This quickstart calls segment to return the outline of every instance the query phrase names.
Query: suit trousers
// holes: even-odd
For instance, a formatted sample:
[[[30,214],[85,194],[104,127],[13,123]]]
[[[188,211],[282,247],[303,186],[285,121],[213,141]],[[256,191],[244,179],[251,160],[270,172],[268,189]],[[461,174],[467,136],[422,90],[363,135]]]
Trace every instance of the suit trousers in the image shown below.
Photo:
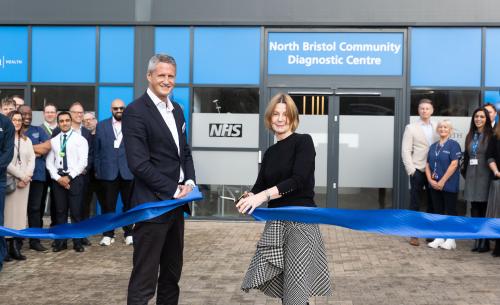
[[[414,174],[410,177],[410,205],[409,209],[415,211],[419,211],[422,205],[421,198],[425,195],[427,199],[427,208],[426,212],[433,213],[432,201],[429,190],[428,182],[425,173],[418,170],[416,170]],[[424,187],[428,190],[424,193]]]
[[[68,212],[70,212],[72,223],[79,223],[82,219],[82,205],[84,186],[84,177],[78,176],[70,182],[70,189],[68,190],[59,185],[58,181],[53,181],[52,188],[54,193],[57,225],[67,223],[68,216]],[[81,239],[73,239],[74,244],[81,244]],[[65,242],[65,240],[59,240],[58,243]]]
[[[99,200],[101,204],[102,212],[107,213],[115,212],[117,203],[118,195],[120,194],[122,199],[123,207],[123,212],[124,212],[130,209],[130,200],[132,185],[132,180],[124,180],[119,176],[117,179],[112,181],[102,180],[97,181],[100,185],[102,196],[101,194],[102,200]],[[125,237],[132,235],[132,225],[128,225],[123,227]],[[114,229],[103,233],[103,236],[114,237]]]
[[[29,228],[39,228],[43,227],[42,216],[43,218],[44,207],[43,196],[44,187],[46,182],[33,180],[30,184],[28,199],[28,205],[27,209],[28,215],[28,222]],[[40,239],[29,239],[34,242]]]
[[[181,275],[183,262],[184,228],[184,222],[183,207],[179,207],[167,213],[168,217],[166,223],[141,222],[134,225],[133,236],[134,241],[133,268],[129,282],[127,304],[130,305],[147,305],[149,300],[153,297],[157,287],[157,292],[156,305],[177,305],[180,291],[178,285]]]

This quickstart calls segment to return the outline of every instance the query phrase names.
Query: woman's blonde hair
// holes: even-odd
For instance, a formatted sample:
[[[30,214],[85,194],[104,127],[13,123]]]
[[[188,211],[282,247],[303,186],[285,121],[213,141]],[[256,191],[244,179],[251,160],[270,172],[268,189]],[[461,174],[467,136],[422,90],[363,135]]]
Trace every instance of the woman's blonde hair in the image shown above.
[[[439,121],[437,125],[436,126],[436,132],[440,126],[444,124],[447,125],[450,130],[450,136],[454,129],[452,124],[450,120],[446,119]]]
[[[272,118],[274,110],[277,104],[282,103],[286,104],[286,116],[292,132],[293,132],[298,128],[299,122],[299,117],[298,110],[295,103],[291,97],[287,94],[283,93],[279,93],[273,96],[267,106],[265,113],[264,119],[265,125],[269,130],[273,131],[272,126]]]

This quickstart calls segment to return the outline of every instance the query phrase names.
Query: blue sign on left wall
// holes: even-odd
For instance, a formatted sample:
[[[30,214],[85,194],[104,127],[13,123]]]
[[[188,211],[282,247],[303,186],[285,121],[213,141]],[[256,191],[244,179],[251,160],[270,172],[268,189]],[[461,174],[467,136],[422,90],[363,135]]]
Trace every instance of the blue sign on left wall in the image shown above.
[[[2,42],[0,45],[0,82],[27,82],[28,52],[28,28],[20,26],[6,26],[4,27],[0,27],[0,41]]]

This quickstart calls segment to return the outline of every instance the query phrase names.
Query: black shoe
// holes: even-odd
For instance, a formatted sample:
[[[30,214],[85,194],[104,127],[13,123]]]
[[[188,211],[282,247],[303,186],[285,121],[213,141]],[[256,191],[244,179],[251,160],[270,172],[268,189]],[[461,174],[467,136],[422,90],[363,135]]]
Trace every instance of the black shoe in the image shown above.
[[[73,247],[73,248],[75,251],[76,252],[84,252],[85,250],[85,249],[82,244],[75,244]]]
[[[490,244],[489,239],[481,239],[479,247],[477,252],[482,253],[484,253],[490,251]]]
[[[475,239],[473,247],[471,250],[473,252],[477,252],[479,248],[480,240],[481,239]]]
[[[63,250],[66,250],[67,248],[67,244],[65,243],[57,243],[57,241],[52,249],[53,252],[59,252]]]
[[[12,262],[13,260],[7,252],[3,259],[3,262]]]
[[[15,260],[26,260],[26,256],[22,255],[21,250],[20,252],[20,247],[18,247],[18,244],[17,239],[9,239],[8,242],[8,251],[11,258]]]
[[[82,245],[85,246],[91,246],[91,242],[86,238],[82,238],[81,241]]]
[[[49,250],[43,246],[40,242],[33,242],[35,243],[30,243],[30,244],[29,248],[36,251],[41,252],[45,252]]]

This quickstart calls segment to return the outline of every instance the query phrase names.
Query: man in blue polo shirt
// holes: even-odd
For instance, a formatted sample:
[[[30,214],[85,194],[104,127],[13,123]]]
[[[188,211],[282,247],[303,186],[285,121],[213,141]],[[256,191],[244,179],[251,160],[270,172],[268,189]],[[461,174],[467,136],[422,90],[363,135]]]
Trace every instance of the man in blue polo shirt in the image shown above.
[[[23,127],[25,135],[31,139],[36,156],[35,168],[30,186],[28,201],[28,224],[30,228],[39,228],[43,227],[42,219],[44,211],[43,193],[46,179],[45,162],[45,156],[48,152],[45,142],[49,141],[49,137],[42,127],[31,125],[32,121],[32,109],[28,105],[23,105],[18,108],[23,118]],[[48,250],[41,244],[39,239],[30,239],[30,249],[37,251],[44,252]]]
[[[8,165],[11,161],[13,157],[14,147],[14,132],[15,130],[11,120],[2,114],[0,114],[0,225],[3,226],[4,224],[4,211],[5,197],[6,175],[6,170]],[[0,270],[2,269],[3,265],[4,258],[7,254],[6,248],[5,241],[4,237],[0,237]]]

